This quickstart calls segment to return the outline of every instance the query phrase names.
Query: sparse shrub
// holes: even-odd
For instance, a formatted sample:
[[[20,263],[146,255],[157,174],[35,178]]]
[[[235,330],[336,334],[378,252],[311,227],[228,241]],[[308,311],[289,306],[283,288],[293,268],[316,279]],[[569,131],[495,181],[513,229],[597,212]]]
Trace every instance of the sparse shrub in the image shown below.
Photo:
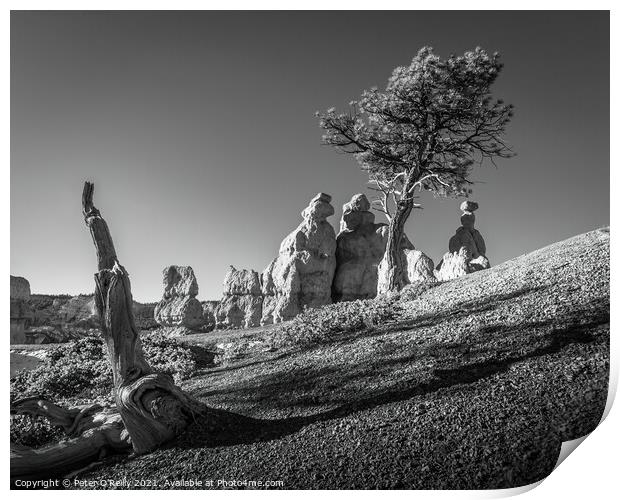
[[[168,337],[159,332],[147,333],[143,333],[141,336],[144,353],[147,360],[155,371],[168,373],[174,377],[176,382],[188,378],[196,370],[196,357],[189,347],[185,346],[176,340]]]
[[[10,434],[10,442],[20,445],[35,448],[56,442],[66,437],[61,428],[52,426],[47,419],[40,417],[33,417],[29,415],[16,415],[11,417]]]
[[[269,343],[275,347],[298,344],[311,344],[331,341],[341,336],[382,325],[395,319],[399,316],[401,309],[397,296],[392,296],[366,300],[359,300],[348,302],[341,302],[317,308],[307,309],[289,322],[281,324],[272,331],[268,339]]]
[[[11,401],[31,396],[39,396],[67,406],[105,400],[112,403],[112,373],[102,339],[96,335],[92,334],[53,350],[42,364],[32,371],[21,371],[11,382],[10,393]],[[189,348],[159,333],[143,333],[141,337],[145,357],[154,370],[171,374],[176,381],[186,378],[197,368],[195,356]],[[32,447],[38,447],[58,440],[65,435],[60,429],[52,426],[46,419],[24,415],[12,416],[10,426],[11,442]]]
[[[42,364],[33,370],[20,372],[11,382],[11,400],[35,395],[53,400],[66,399],[90,399],[110,395],[112,388],[112,374],[105,347],[101,339],[95,335],[90,335],[53,350]],[[194,371],[196,364],[193,353],[189,349],[173,339],[167,338],[161,334],[147,334],[141,336],[145,357],[154,370],[171,374],[177,381],[186,378]]]
[[[69,398],[87,397],[95,397],[111,391],[111,370],[104,352],[102,341],[94,335],[90,335],[81,339],[73,341],[52,351],[40,366],[32,370],[19,372],[11,382],[11,400],[35,395],[54,400]]]

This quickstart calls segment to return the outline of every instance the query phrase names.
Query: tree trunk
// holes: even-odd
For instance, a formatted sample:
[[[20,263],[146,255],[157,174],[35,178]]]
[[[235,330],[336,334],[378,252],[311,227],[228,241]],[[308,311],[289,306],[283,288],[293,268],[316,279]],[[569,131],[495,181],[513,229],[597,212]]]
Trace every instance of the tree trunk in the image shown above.
[[[199,414],[216,419],[216,414],[175,386],[171,376],[153,371],[144,358],[138,332],[133,317],[133,303],[128,274],[118,261],[108,226],[92,202],[94,185],[87,182],[84,186],[82,205],[84,218],[93,238],[98,260],[98,271],[95,275],[95,304],[101,323],[101,334],[107,346],[108,359],[112,367],[116,408],[107,408],[97,404],[78,408],[65,409],[41,398],[28,398],[15,402],[11,409],[11,414],[27,414],[46,417],[52,424],[63,428],[70,439],[37,450],[15,445],[11,446],[11,478],[49,478],[58,476],[85,466],[109,451],[115,452],[128,451],[130,447],[137,453],[146,453],[178,435]]]
[[[394,214],[388,227],[388,233],[385,253],[379,267],[378,294],[381,295],[399,291],[408,283],[406,263],[402,249],[402,245],[404,237],[404,230],[405,224],[413,208],[413,203],[401,200],[397,203]]]
[[[138,332],[134,322],[130,284],[128,274],[118,261],[110,233],[107,224],[92,203],[94,185],[86,181],[84,188],[82,206],[85,221],[90,230],[97,253],[99,271],[95,276],[95,304],[101,323],[101,330],[107,346],[109,360],[112,366],[115,397],[117,408],[128,432],[135,452],[142,453],[150,451],[179,434],[195,416],[204,409],[202,404],[194,400],[174,385],[172,378],[168,374],[154,373],[144,358]]]

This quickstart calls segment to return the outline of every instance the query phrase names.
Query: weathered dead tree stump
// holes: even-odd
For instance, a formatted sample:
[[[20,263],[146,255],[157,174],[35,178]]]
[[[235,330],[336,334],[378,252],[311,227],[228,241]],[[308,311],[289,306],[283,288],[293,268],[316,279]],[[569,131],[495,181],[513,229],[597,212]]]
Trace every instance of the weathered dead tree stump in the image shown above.
[[[178,435],[204,406],[190,397],[174,385],[172,377],[168,374],[154,373],[144,358],[138,331],[134,322],[130,284],[128,274],[118,261],[109,229],[107,224],[93,204],[93,184],[86,181],[83,192],[82,207],[85,222],[90,230],[97,255],[99,272],[95,275],[95,305],[101,321],[101,333],[106,343],[113,374],[115,397],[117,408],[130,436],[135,453],[145,453]]]
[[[16,402],[11,409],[13,414],[27,414],[43,416],[64,429],[71,439],[35,450],[14,446],[11,451],[11,477],[51,476],[80,468],[99,458],[102,453],[126,451],[131,447],[136,454],[149,452],[180,434],[197,415],[207,413],[207,407],[176,387],[171,376],[153,371],[144,358],[138,330],[134,321],[130,283],[127,271],[119,264],[108,225],[93,204],[93,183],[85,182],[81,205],[85,222],[91,233],[98,260],[98,271],[95,275],[95,302],[101,325],[101,334],[107,346],[108,359],[112,367],[116,408],[105,408],[99,405],[65,409],[39,398],[30,398]]]

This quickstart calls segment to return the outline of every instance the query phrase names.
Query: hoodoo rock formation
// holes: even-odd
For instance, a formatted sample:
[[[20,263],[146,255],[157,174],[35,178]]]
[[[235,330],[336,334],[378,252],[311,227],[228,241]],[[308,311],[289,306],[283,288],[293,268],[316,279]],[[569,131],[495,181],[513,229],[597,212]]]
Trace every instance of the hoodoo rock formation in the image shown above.
[[[164,269],[163,274],[164,293],[162,299],[155,308],[154,312],[156,323],[166,327],[183,327],[193,330],[201,330],[204,324],[203,315],[203,307],[196,297],[198,293],[198,284],[192,268],[188,266],[177,266],[173,265]]]
[[[33,319],[33,312],[30,303],[30,286],[29,281],[22,277],[10,276],[10,344],[22,344],[26,343],[25,329]]]
[[[336,264],[336,235],[333,227],[326,219],[334,213],[330,194],[318,193],[302,213],[303,222],[281,242],[278,256],[262,274],[264,298],[262,324],[276,323],[290,319],[298,314],[306,307],[316,307],[331,303],[331,290]]]
[[[238,270],[231,266],[224,279],[224,295],[216,311],[217,326],[221,328],[246,328],[259,326],[261,321],[263,300],[259,275],[255,270]]]
[[[383,223],[375,223],[375,216],[370,210],[371,205],[365,194],[355,194],[349,202],[343,205],[343,213],[340,225],[340,232],[336,239],[336,269],[332,289],[332,301],[345,301],[374,298],[377,293],[378,267],[385,251],[387,225]]]
[[[449,252],[444,255],[441,262],[437,266],[435,274],[437,278],[442,281],[453,279],[460,276],[484,269],[490,268],[490,263],[486,256],[486,245],[482,236],[479,231],[474,228],[475,216],[473,212],[478,209],[478,203],[472,201],[466,200],[459,206],[462,212],[461,219],[461,226],[457,229],[455,234],[449,241]]]

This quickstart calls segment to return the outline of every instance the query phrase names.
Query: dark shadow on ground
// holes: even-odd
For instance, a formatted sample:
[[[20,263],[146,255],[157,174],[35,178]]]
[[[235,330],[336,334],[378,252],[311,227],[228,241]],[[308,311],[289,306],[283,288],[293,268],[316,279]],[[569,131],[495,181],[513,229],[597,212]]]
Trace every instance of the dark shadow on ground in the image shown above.
[[[522,355],[509,355],[502,359],[494,359],[466,364],[454,368],[434,369],[431,380],[420,383],[418,379],[402,380],[398,382],[398,387],[358,398],[327,411],[312,415],[278,419],[258,419],[222,410],[211,410],[208,415],[195,422],[182,438],[170,446],[185,448],[200,448],[218,446],[226,446],[279,439],[286,435],[297,432],[306,426],[318,422],[345,417],[359,411],[428,394],[446,388],[461,384],[470,384],[485,378],[507,371],[511,365],[526,360],[557,353],[571,344],[586,344],[595,341],[596,337],[591,333],[593,329],[603,327],[609,323],[608,314],[586,323],[578,322],[562,328],[552,330],[541,338],[543,345]],[[309,370],[303,369],[301,373],[291,379],[287,374],[286,380],[280,375],[269,382],[264,380],[259,383],[262,390],[271,393],[275,391],[286,391],[300,379],[308,382]],[[416,354],[392,361],[399,364],[414,361]],[[526,324],[521,327],[527,329],[546,326],[547,322]],[[253,386],[245,389],[253,394],[258,388]],[[320,370],[315,376],[324,376],[325,372]],[[504,332],[516,328],[504,326]],[[202,396],[218,392],[212,391]],[[497,325],[490,330],[495,331]]]

